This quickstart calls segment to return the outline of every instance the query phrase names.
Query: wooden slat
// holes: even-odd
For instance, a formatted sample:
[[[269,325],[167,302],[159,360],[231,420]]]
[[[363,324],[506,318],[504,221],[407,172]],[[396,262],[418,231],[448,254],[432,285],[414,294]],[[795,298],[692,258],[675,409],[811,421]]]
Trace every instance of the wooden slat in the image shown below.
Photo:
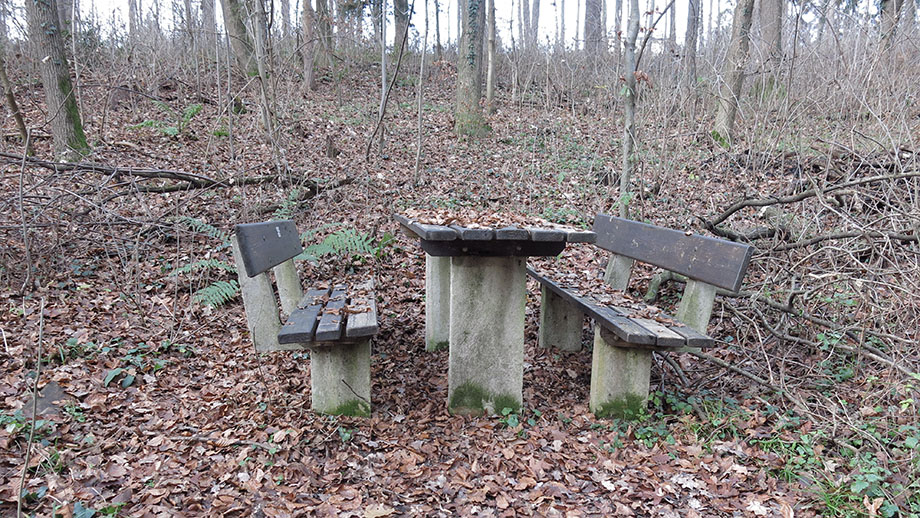
[[[621,314],[631,319],[643,327],[653,332],[657,335],[657,340],[656,345],[660,347],[683,347],[687,345],[685,337],[662,324],[651,319],[630,316],[629,310],[627,309],[616,307],[617,311]]]
[[[316,342],[338,341],[342,335],[342,324],[344,320],[342,310],[346,304],[346,290],[344,286],[336,286],[333,290],[324,308],[317,327],[315,337]]]
[[[457,225],[451,225],[448,227],[456,232],[461,240],[467,240],[486,241],[494,238],[494,230],[487,228],[474,228],[464,227]]]
[[[597,245],[614,253],[647,263],[735,292],[739,289],[753,251],[751,246],[700,235],[687,235],[683,232],[600,214],[595,219],[594,230],[597,234]]]
[[[535,228],[527,228],[526,230],[530,233],[531,239],[538,242],[562,242],[566,241],[566,232],[562,230]]]
[[[324,302],[323,298],[329,293],[329,289],[312,289],[307,292],[282,328],[278,334],[278,342],[283,344],[296,343],[309,343],[314,341],[315,333],[318,323],[318,317],[323,307]]]
[[[570,243],[595,243],[597,237],[596,233],[591,231],[577,230],[571,229],[573,230],[565,230],[566,234],[566,241]]]
[[[353,291],[350,302],[350,306],[357,307],[368,307],[369,311],[361,313],[352,313],[346,315],[345,337],[350,338],[358,338],[371,336],[377,333],[378,329],[376,305],[376,300],[372,280],[362,285],[352,288]]]
[[[283,262],[296,256],[302,252],[302,248],[295,224],[289,220],[282,220],[257,223],[239,224],[235,226],[235,231],[246,273],[249,277],[253,277]]]
[[[532,235],[525,229],[511,226],[495,230],[495,240],[530,240]]]
[[[453,229],[445,226],[424,224],[410,219],[405,216],[397,214],[393,216],[398,222],[420,238],[424,240],[439,241],[449,241],[457,239],[458,235]]]
[[[498,257],[504,256],[519,257],[544,256],[555,256],[562,252],[565,246],[565,242],[542,242],[527,240],[505,240],[471,241],[456,240],[452,241],[429,241],[421,240],[421,248],[431,256],[440,257],[461,256]]]
[[[681,326],[667,326],[673,331],[684,336],[687,342],[686,347],[697,348],[708,348],[714,346],[714,339],[697,331],[689,326],[685,325]],[[675,319],[665,315],[665,318]]]
[[[529,275],[558,295],[569,302],[574,304],[598,323],[614,332],[621,340],[638,345],[657,345],[657,335],[628,318],[621,315],[613,308],[600,304],[588,297],[584,297],[562,287],[528,267],[527,271]]]

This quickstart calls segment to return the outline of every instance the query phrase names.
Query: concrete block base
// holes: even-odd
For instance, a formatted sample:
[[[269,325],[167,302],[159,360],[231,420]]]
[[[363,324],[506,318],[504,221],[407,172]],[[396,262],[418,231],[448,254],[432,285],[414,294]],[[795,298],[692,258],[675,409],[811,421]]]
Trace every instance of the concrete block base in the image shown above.
[[[336,415],[369,416],[371,411],[370,398],[370,356],[371,350],[370,339],[352,344],[338,344],[331,347],[315,348],[310,350],[312,407],[315,412]]]
[[[447,348],[449,344],[450,312],[450,257],[434,257],[426,254],[426,296],[425,301],[426,321],[426,351],[434,351]]]
[[[619,347],[616,340],[603,338],[600,327],[596,325],[594,343],[589,404],[590,410],[598,417],[613,417],[627,419],[635,419],[646,406],[649,391],[651,359],[651,350]]]
[[[579,351],[582,346],[582,330],[585,317],[579,309],[555,293],[543,286],[540,318],[539,337],[539,346],[545,348],[551,347],[565,351]]]
[[[449,385],[448,404],[451,412],[465,414],[499,414],[504,408],[519,409],[522,403],[525,291],[526,274],[524,257],[473,257],[451,257],[450,288],[450,322]]]

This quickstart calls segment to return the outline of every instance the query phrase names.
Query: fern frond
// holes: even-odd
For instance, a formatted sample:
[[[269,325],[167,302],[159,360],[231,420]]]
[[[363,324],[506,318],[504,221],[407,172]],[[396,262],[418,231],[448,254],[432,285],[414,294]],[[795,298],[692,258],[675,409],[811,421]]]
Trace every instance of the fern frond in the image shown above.
[[[339,255],[372,253],[374,251],[373,238],[365,233],[359,232],[354,229],[350,228],[333,233],[326,237],[322,244],[327,245],[334,250],[335,254]]]
[[[217,307],[225,304],[234,298],[239,294],[240,288],[238,282],[234,280],[228,281],[217,281],[208,286],[197,291],[193,296],[193,300],[200,303],[214,307]]]
[[[203,259],[182,266],[174,269],[170,275],[187,274],[195,271],[204,270],[221,270],[232,273],[236,273],[236,268],[226,262],[219,259]]]
[[[218,240],[225,245],[229,243],[230,238],[228,233],[211,225],[208,223],[199,219],[185,216],[183,216],[178,219],[189,228],[198,233],[203,234]]]

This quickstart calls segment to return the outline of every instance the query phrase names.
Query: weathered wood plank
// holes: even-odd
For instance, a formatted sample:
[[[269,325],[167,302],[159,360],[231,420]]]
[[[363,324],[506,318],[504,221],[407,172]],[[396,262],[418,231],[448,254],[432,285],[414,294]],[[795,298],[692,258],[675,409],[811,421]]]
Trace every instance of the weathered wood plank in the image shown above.
[[[697,348],[708,348],[713,347],[715,342],[713,338],[703,334],[689,326],[685,325],[683,326],[667,326],[673,331],[684,336],[686,341],[686,347]],[[673,318],[666,315],[663,315],[667,318]]]
[[[349,306],[360,308],[367,307],[368,311],[360,313],[351,313],[346,315],[345,338],[355,338],[371,336],[377,333],[378,329],[375,292],[373,290],[374,285],[372,280],[360,285],[352,288],[352,294]]]
[[[567,234],[565,231],[552,229],[534,228],[525,229],[529,232],[532,240],[538,242],[565,242]]]
[[[299,236],[294,222],[289,220],[241,224],[235,225],[235,231],[246,273],[249,277],[253,277],[301,253],[302,249]]]
[[[656,334],[622,315],[614,309],[608,306],[600,304],[589,297],[582,296],[564,288],[529,267],[527,273],[559,296],[581,308],[582,311],[604,327],[610,329],[621,340],[639,345],[656,345],[658,340]]]
[[[468,240],[483,241],[492,240],[495,234],[493,230],[489,228],[474,228],[464,227],[457,225],[451,225],[448,227],[456,232],[461,240]]]
[[[342,335],[342,325],[344,321],[343,309],[346,304],[346,290],[344,286],[336,286],[330,295],[328,301],[325,305],[316,330],[315,339],[316,342],[323,342],[336,341],[340,339]]]
[[[594,231],[589,231],[570,229],[566,229],[566,241],[570,243],[596,243],[597,235]]]
[[[657,340],[656,345],[659,347],[682,347],[686,346],[686,338],[682,335],[676,332],[664,325],[651,319],[629,316],[629,310],[627,309],[616,307],[618,312],[634,321],[643,327],[653,332],[657,335]]]
[[[530,240],[532,235],[525,229],[512,226],[505,227],[495,230],[495,240]]]
[[[323,298],[329,293],[329,289],[310,289],[306,294],[278,333],[278,342],[283,344],[296,343],[307,343],[314,342],[315,334],[318,323],[318,316],[323,308],[324,302]]]
[[[436,257],[474,256],[485,257],[499,257],[503,256],[518,257],[543,256],[555,256],[562,252],[565,246],[565,242],[542,242],[526,240],[520,240],[510,241],[506,240],[470,241],[457,240],[453,241],[430,241],[422,240],[421,245],[423,250],[430,255]]]
[[[450,241],[458,238],[458,234],[452,229],[448,227],[439,225],[432,225],[420,223],[405,216],[397,214],[393,216],[399,223],[423,240],[440,241]]]
[[[597,234],[597,245],[614,253],[657,266],[734,292],[739,289],[753,252],[753,247],[742,244],[700,235],[686,235],[684,232],[600,214],[595,219],[594,230]]]

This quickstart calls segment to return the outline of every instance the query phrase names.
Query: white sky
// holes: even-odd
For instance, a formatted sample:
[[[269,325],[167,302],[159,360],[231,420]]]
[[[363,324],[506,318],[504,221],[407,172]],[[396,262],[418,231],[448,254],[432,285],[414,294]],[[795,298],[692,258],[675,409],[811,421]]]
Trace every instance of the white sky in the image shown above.
[[[565,6],[565,40],[570,47],[574,45],[576,34],[583,34],[584,0],[541,0],[539,37],[542,44],[548,37],[552,43],[556,40],[557,25],[563,2]],[[125,27],[127,17],[127,0],[78,0],[85,17],[95,10],[107,34],[112,26]],[[517,34],[519,0],[495,0],[497,25],[500,37],[506,46],[510,46],[509,24],[513,14],[516,40]],[[440,0],[440,20],[442,44],[457,39],[457,0]],[[425,1],[427,1],[431,19],[429,23],[429,43],[434,41],[434,0],[415,0],[414,27],[421,36],[424,30]],[[166,28],[173,26],[173,3],[180,0],[141,0],[146,16],[151,13],[155,1],[160,2],[160,25]],[[677,23],[678,39],[682,40],[686,20],[687,0],[674,0],[677,11]],[[615,0],[605,0],[608,6],[607,10],[608,34],[613,32]],[[300,0],[290,0],[293,23],[300,9]],[[733,0],[720,0],[723,11],[731,8]],[[662,19],[658,27],[658,34],[662,36],[668,20]],[[657,9],[662,9],[668,4],[668,0],[654,0]],[[703,0],[704,22],[709,10],[708,0]],[[649,0],[640,0],[640,8],[644,13],[647,9]],[[392,42],[392,15],[389,16],[388,35]],[[628,0],[624,0],[624,24],[628,8]],[[275,10],[280,9],[280,1],[274,0]],[[392,12],[392,0],[387,0],[388,6]],[[220,21],[219,0],[215,0],[218,4],[217,13]],[[21,6],[23,0],[13,2]],[[199,5],[199,0],[193,0],[194,5]]]

